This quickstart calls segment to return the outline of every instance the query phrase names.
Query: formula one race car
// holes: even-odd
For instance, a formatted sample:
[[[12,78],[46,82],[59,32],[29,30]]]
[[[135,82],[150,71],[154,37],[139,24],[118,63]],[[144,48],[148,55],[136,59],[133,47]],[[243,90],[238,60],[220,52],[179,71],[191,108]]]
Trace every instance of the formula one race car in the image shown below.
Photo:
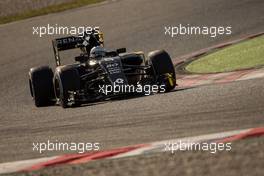
[[[78,106],[85,103],[109,99],[116,97],[124,97],[129,94],[142,93],[146,95],[146,92],[167,92],[173,90],[176,85],[176,76],[173,64],[169,55],[166,51],[162,50],[154,51],[149,53],[146,59],[143,52],[126,53],[126,48],[121,48],[114,51],[105,51],[104,46],[103,36],[101,32],[94,31],[80,36],[72,36],[56,39],[52,41],[56,63],[56,67],[54,71],[48,66],[35,67],[30,69],[29,74],[29,82],[31,95],[37,107],[51,105],[58,103],[64,108],[72,106]],[[61,65],[59,51],[73,49],[78,47],[81,51],[81,55],[75,57],[75,64]]]

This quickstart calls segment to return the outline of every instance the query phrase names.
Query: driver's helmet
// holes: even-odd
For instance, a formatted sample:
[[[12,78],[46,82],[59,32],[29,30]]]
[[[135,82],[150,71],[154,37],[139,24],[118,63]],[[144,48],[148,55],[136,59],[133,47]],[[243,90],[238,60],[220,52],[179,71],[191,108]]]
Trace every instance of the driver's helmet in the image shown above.
[[[106,56],[106,50],[101,46],[95,46],[97,47],[93,47],[90,52],[90,57],[93,58],[98,59],[96,58],[101,58]]]

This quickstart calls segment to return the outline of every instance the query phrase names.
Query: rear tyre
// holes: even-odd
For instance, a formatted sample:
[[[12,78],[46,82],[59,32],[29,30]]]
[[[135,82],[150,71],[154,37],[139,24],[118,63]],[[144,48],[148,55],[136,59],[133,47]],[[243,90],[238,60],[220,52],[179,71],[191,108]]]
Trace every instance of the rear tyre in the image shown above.
[[[165,86],[165,93],[174,89],[176,85],[176,75],[173,63],[172,62],[171,58],[167,52],[163,50],[156,50],[158,51],[153,51],[148,54],[149,59],[148,64],[150,64],[152,66],[153,70],[153,74],[156,80],[159,84],[164,84]]]
[[[38,107],[51,105],[55,103],[54,98],[55,98],[54,94],[53,85],[53,73],[51,68],[47,66],[42,66],[44,67],[39,67],[31,68],[29,72],[29,84],[31,96],[33,97],[35,104]]]
[[[74,92],[80,89],[80,78],[78,70],[76,68],[69,66],[65,66],[63,67],[58,67],[56,70],[56,72],[54,78],[54,84],[55,94],[60,103],[63,108],[66,108],[70,106],[69,103],[69,93],[70,91],[74,91]],[[78,103],[75,104],[78,105]]]

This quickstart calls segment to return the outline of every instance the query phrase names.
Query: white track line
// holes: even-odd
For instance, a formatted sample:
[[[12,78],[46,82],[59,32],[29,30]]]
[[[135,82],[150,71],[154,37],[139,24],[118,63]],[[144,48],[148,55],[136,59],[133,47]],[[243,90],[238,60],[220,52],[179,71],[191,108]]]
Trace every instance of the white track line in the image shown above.
[[[260,78],[264,77],[264,69],[258,69],[250,73],[245,75],[238,79],[236,80],[246,80]]]
[[[177,139],[167,140],[156,142],[145,144],[148,145],[148,146],[133,150],[133,151],[118,155],[113,157],[109,157],[108,159],[120,158],[125,157],[140,155],[144,154],[161,152],[164,151],[165,147],[165,143],[171,142],[172,143],[176,143],[180,141],[181,141],[181,143],[187,142],[186,143],[194,142],[196,143],[203,142],[207,141],[208,142],[217,140],[235,135],[246,132],[250,131],[252,129],[244,129],[242,130],[238,130],[223,132],[210,134],[202,135],[191,137],[179,138]],[[49,161],[55,159],[60,156],[52,156],[54,157],[49,157],[34,159],[10,162],[0,164],[0,174],[6,173],[10,173],[20,171],[24,169],[40,163]]]
[[[180,138],[171,140],[167,140],[156,142],[150,143],[150,146],[143,147],[117,156],[111,157],[114,158],[118,158],[134,156],[139,155],[152,153],[163,152],[165,151],[165,144],[169,143],[177,143],[181,142],[182,144],[187,143],[196,143],[208,141],[214,141],[228,137],[242,133],[250,131],[252,129],[245,129],[243,130],[238,130],[223,132],[210,134],[197,136],[191,137]]]
[[[56,158],[59,156],[52,156],[54,157],[49,157],[33,159],[19,161],[11,162],[4,163],[0,164],[0,174],[16,172],[28,167],[29,167],[37,163],[45,162]]]

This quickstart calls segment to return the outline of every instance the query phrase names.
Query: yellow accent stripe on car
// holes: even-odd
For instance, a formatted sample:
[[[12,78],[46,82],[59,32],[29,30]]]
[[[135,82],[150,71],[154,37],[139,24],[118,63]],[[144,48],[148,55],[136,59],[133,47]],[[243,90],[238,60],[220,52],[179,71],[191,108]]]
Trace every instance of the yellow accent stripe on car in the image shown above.
[[[173,74],[167,73],[167,76],[170,86],[173,86],[174,85],[174,81],[175,81],[172,75]]]

